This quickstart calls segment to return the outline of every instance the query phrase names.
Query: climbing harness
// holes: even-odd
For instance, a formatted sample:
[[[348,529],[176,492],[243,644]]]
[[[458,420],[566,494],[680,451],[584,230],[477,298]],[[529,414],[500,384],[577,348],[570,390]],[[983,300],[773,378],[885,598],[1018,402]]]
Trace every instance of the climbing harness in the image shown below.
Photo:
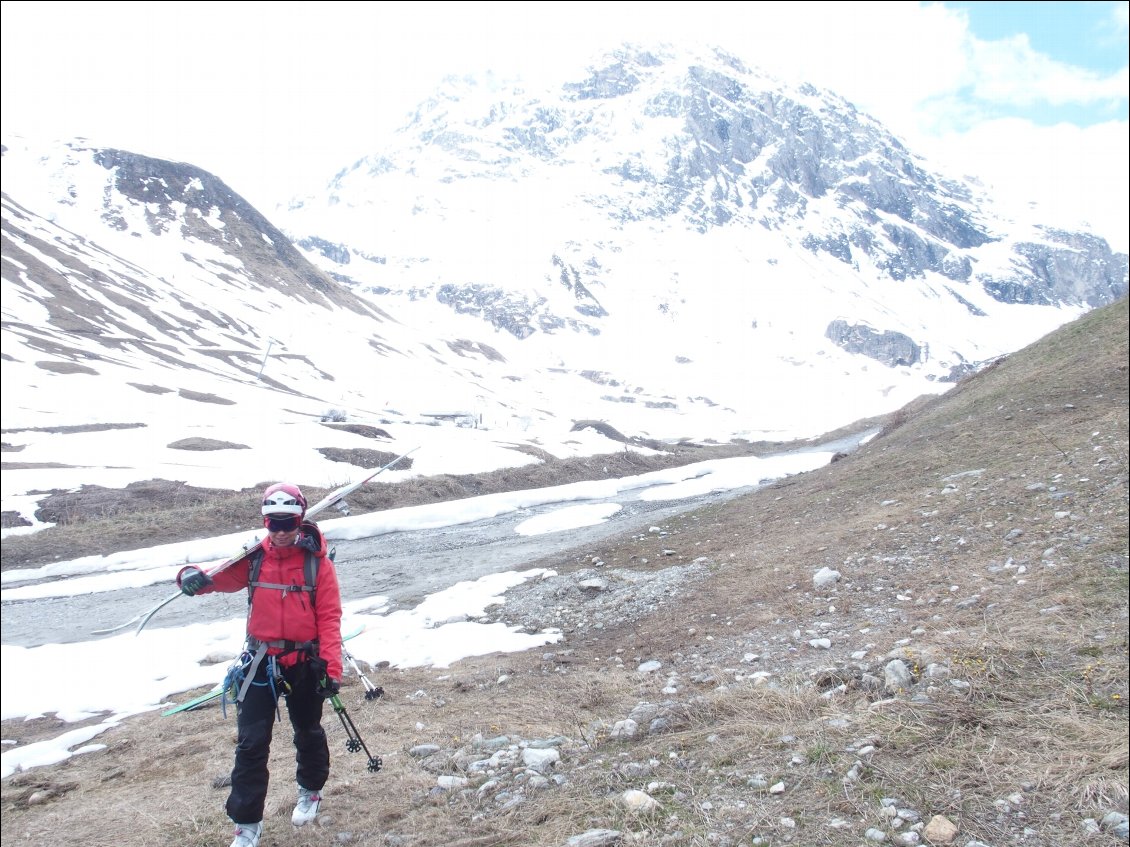
[[[229,668],[224,678],[221,705],[223,716],[227,718],[226,707],[229,701],[235,704],[242,703],[251,685],[262,686],[269,686],[278,711],[279,687],[289,691],[289,685],[283,677],[275,656],[266,656],[266,645],[253,652],[245,649]],[[255,681],[264,657],[268,659],[263,681]]]

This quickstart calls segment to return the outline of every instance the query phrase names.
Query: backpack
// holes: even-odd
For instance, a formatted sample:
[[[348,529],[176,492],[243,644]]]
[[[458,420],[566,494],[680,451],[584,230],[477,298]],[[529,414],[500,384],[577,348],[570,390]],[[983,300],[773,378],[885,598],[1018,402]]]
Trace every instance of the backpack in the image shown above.
[[[304,578],[304,584],[300,586],[259,582],[259,575],[265,553],[261,545],[251,554],[249,561],[248,603],[250,607],[255,588],[260,586],[281,590],[286,592],[300,590],[310,593],[311,606],[315,606],[316,596],[316,581],[320,558],[315,551],[305,547]],[[336,548],[330,548],[327,553],[328,558],[333,561],[336,554]]]
[[[250,556],[248,591],[248,603],[250,607],[255,588],[260,587],[274,588],[285,592],[296,591],[309,592],[311,605],[315,604],[317,570],[321,559],[314,551],[306,550],[303,572],[305,583],[301,586],[259,582],[259,575],[265,554],[261,546]]]

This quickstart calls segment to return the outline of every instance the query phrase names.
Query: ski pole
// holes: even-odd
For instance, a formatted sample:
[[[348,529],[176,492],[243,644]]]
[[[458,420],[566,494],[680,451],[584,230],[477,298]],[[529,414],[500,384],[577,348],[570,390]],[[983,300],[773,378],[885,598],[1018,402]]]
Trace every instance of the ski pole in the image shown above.
[[[360,669],[352,655],[343,647],[343,656],[357,673],[366,689],[365,699],[370,700],[380,698],[384,692],[382,687],[376,685],[370,681]]]
[[[339,717],[347,735],[346,748],[349,752],[356,752],[363,749],[368,758],[367,769],[374,773],[379,771],[383,764],[380,757],[372,755],[363,741],[352,720],[341,701],[338,694],[329,699],[335,711]]]

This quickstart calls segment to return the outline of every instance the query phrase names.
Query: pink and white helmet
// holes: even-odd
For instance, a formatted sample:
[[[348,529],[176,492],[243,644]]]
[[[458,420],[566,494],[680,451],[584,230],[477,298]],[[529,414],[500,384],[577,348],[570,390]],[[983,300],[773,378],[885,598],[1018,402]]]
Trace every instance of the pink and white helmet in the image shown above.
[[[307,501],[298,486],[287,483],[277,483],[267,488],[263,494],[262,511],[263,516],[285,514],[302,516],[306,513]]]

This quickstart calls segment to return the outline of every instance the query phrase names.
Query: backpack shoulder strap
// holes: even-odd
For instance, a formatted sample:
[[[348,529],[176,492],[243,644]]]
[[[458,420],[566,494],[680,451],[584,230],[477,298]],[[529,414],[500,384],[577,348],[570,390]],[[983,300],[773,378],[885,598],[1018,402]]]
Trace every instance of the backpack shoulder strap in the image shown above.
[[[310,592],[312,606],[316,605],[316,586],[317,574],[320,562],[320,557],[315,553],[311,551],[306,551],[304,567],[304,581]]]
[[[288,590],[292,587],[259,582],[259,576],[264,556],[264,552],[260,546],[249,558],[248,602],[251,603],[253,593],[256,587],[263,586]],[[320,562],[320,558],[314,551],[306,550],[304,564],[304,584],[301,590],[309,592],[311,596],[311,604],[315,603],[317,573]]]
[[[265,554],[261,546],[260,546],[249,556],[249,581],[253,582],[257,580],[260,572],[263,559]]]
[[[258,546],[249,558],[248,587],[248,602],[250,606],[255,587],[259,584],[258,581],[263,559],[265,554],[261,546]]]

